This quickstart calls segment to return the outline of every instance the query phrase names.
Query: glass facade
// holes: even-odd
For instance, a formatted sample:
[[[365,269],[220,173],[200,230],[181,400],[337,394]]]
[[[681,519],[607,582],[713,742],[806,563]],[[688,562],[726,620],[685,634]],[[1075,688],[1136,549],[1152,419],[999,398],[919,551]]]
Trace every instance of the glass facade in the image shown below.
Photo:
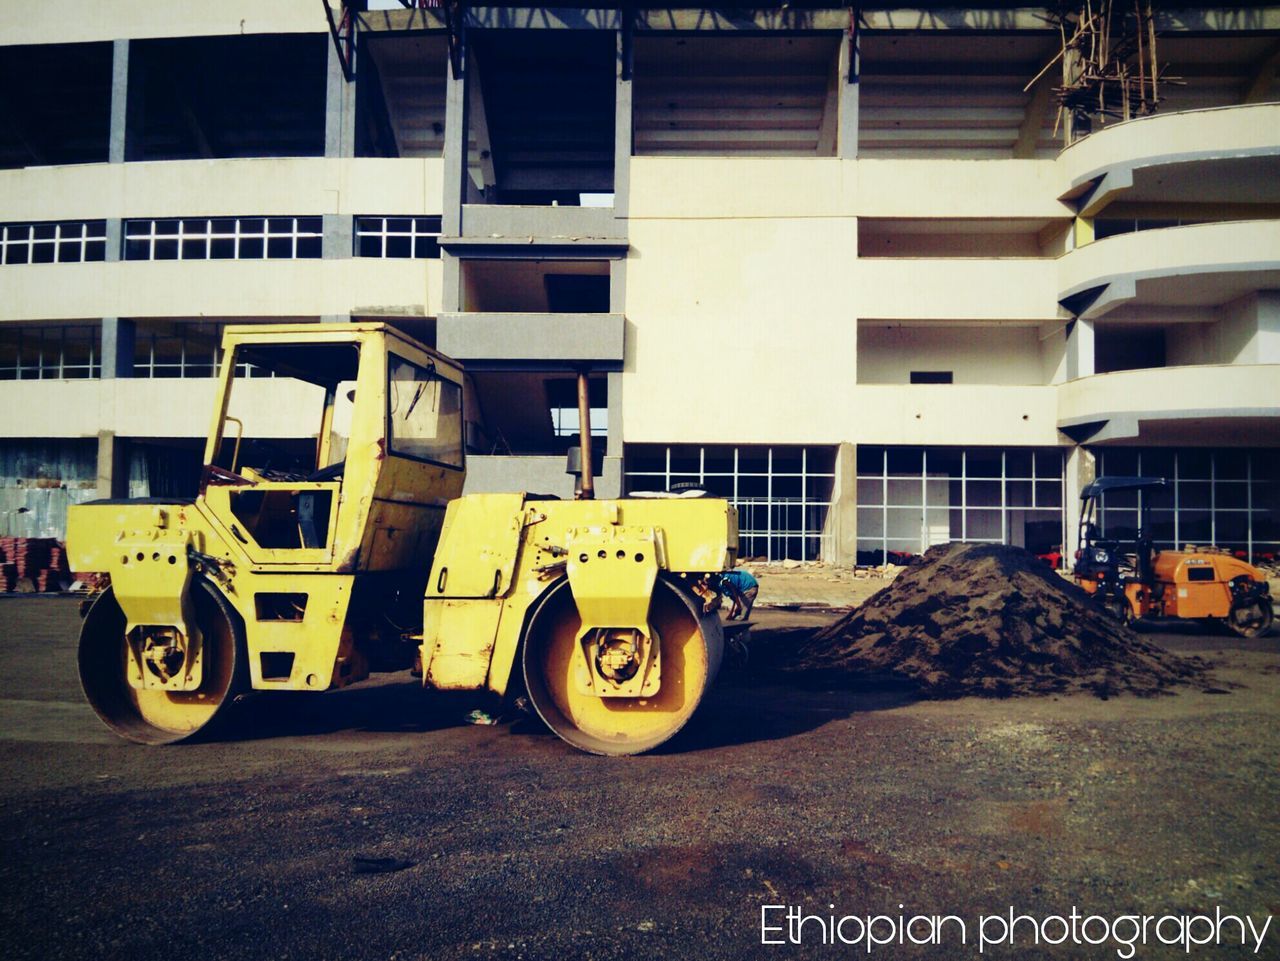
[[[830,554],[830,535],[827,530],[835,472],[835,446],[755,446],[629,445],[626,450],[625,491],[671,491],[679,485],[696,485],[733,503],[739,514],[739,557],[769,560],[817,560]]]
[[[1061,550],[1063,539],[1063,450],[1058,448],[983,448],[909,447],[862,445],[857,448],[857,551],[859,564],[877,564],[922,553],[931,546],[956,541],[1013,544],[1046,556]]]

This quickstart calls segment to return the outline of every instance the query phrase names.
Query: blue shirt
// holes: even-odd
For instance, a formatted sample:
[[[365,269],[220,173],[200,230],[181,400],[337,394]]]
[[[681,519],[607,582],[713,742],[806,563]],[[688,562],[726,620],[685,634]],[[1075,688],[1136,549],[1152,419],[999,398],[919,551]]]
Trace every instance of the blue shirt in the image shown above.
[[[736,569],[732,571],[725,572],[720,575],[721,583],[726,583],[740,593],[744,593],[750,589],[758,587],[758,582],[746,569]]]

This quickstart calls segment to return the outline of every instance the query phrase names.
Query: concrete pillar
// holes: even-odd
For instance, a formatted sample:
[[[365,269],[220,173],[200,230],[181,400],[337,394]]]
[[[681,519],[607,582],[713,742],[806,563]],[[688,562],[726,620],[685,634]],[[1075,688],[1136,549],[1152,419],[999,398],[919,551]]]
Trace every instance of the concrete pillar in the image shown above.
[[[1253,362],[1259,364],[1280,364],[1280,291],[1259,291],[1257,295],[1257,318],[1256,351]]]
[[[1093,321],[1078,318],[1068,324],[1066,330],[1066,369],[1067,381],[1094,375],[1095,371],[1095,342]]]
[[[444,176],[443,189],[443,233],[447,236],[459,236],[462,231],[462,205],[466,196],[466,182],[469,177],[468,162],[469,103],[466,78],[467,60],[465,27],[459,40],[462,69],[461,75],[455,75],[451,64],[447,69],[445,133],[443,153]]]
[[[347,158],[355,156],[356,104],[356,81],[348,82],[344,74],[340,55],[335,44],[328,44],[325,127],[325,157],[330,158]]]
[[[355,81],[348,82],[345,77],[339,52],[335,44],[328,44],[325,127],[325,158],[341,159],[355,157],[356,94]],[[335,213],[324,214],[323,221],[322,256],[326,259],[351,258],[353,242],[353,217],[349,214]]]
[[[623,457],[623,419],[622,404],[623,376],[621,372],[609,372],[607,376],[607,417],[608,429],[606,451],[606,457]]]
[[[826,523],[825,533],[829,535],[830,556],[822,558],[828,562],[842,566],[853,567],[857,560],[856,446],[849,443],[839,444],[837,452],[831,504]]]
[[[633,144],[632,46],[630,38],[630,24],[617,32],[617,61],[615,91],[615,154],[613,179],[614,185],[614,218],[624,219],[629,215],[629,170]],[[633,12],[623,8],[623,16],[634,16]]]
[[[1079,546],[1079,528],[1081,504],[1080,494],[1084,487],[1094,479],[1096,474],[1096,460],[1093,454],[1083,446],[1076,446],[1070,450],[1065,464],[1064,499],[1065,542],[1063,546],[1064,564],[1069,568],[1074,563],[1075,553]]]
[[[109,142],[109,163],[120,163],[125,161],[128,144],[127,130],[128,116],[128,85],[130,41],[126,39],[118,39],[113,42],[113,58]]]
[[[143,159],[141,128],[143,105],[143,86],[140,67],[136,65],[133,72],[136,83],[130,85],[130,42],[127,38],[113,41],[112,80],[109,135],[109,163],[120,163]],[[105,224],[106,245],[105,258],[109,263],[122,259],[123,237],[123,221],[119,218],[107,218]]]
[[[850,32],[845,31],[839,51],[838,84],[838,125],[836,149],[838,158],[856,159],[858,146],[860,67],[858,48]]]
[[[132,320],[111,317],[103,318],[101,333],[101,379],[129,378],[133,376],[135,357],[136,326]]]
[[[128,442],[115,436],[114,432],[105,430],[98,433],[97,472],[97,497],[103,499],[128,497],[129,461]]]
[[[353,257],[354,231],[354,217],[349,214],[324,214],[323,218],[322,259],[339,259]]]

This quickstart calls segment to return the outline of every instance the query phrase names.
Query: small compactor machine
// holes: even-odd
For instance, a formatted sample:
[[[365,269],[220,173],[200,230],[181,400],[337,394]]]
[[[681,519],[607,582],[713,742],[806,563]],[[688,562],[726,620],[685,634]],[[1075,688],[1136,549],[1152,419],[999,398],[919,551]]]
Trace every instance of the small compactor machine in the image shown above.
[[[1214,549],[1154,550],[1148,524],[1149,500],[1168,485],[1164,478],[1110,476],[1098,478],[1083,488],[1078,550],[1074,570],[1075,582],[1124,622],[1147,618],[1199,619],[1222,623],[1243,638],[1264,635],[1273,623],[1273,609],[1268,583],[1260,570],[1227,552]],[[1101,536],[1098,522],[1102,499],[1107,492],[1143,493],[1138,527],[1131,540]]]
[[[109,574],[109,585],[87,608],[79,646],[79,671],[87,699],[106,724],[125,738],[149,744],[176,742],[203,730],[244,690],[323,691],[357,682],[372,672],[421,668],[424,684],[441,689],[523,692],[552,731],[579,749],[602,754],[634,754],[659,745],[686,724],[716,674],[723,648],[714,574],[733,566],[737,549],[736,513],[726,501],[712,498],[573,500],[524,493],[461,495],[465,470],[464,374],[458,364],[383,324],[264,324],[229,328],[199,491],[192,500],[107,500],[71,507],[67,543],[73,570]],[[295,412],[310,409],[317,421],[300,431]],[[581,486],[590,493],[589,446]],[[287,437],[315,436],[303,451]]]

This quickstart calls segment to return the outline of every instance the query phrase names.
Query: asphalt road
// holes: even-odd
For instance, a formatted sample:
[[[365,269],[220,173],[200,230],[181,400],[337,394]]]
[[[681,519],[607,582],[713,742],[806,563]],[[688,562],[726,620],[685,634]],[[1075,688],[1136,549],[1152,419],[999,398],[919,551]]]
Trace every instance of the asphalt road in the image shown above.
[[[660,754],[626,760],[579,755],[528,721],[487,726],[464,724],[469,701],[425,694],[407,674],[325,695],[255,697],[238,706],[232,732],[223,742],[148,749],[117,742],[82,703],[75,675],[75,603],[32,598],[0,601],[5,670],[0,677],[0,926],[6,958],[235,959],[833,958],[867,956],[866,945],[823,945],[817,925],[807,927],[801,944],[761,945],[761,905],[782,904],[834,915],[952,914],[967,922],[963,946],[954,925],[938,945],[874,945],[873,958],[975,958],[978,917],[1015,909],[1038,919],[1078,909],[1103,916],[1195,913],[1280,914],[1280,636],[1251,642],[1195,633],[1154,635],[1169,647],[1213,658],[1230,693],[1102,701],[1087,697],[922,703],[897,690],[797,690],[738,666],[719,683],[690,727]],[[1119,946],[1036,948],[1026,926],[1013,947],[987,945],[982,957],[1116,957]],[[1280,957],[1280,933],[1274,924],[1256,956],[1252,945],[1193,948],[1191,957]],[[763,631],[807,630],[827,620],[820,614],[762,612]],[[1186,958],[1183,945],[1136,945],[1138,958]],[[357,873],[359,856],[409,864],[389,873]]]

